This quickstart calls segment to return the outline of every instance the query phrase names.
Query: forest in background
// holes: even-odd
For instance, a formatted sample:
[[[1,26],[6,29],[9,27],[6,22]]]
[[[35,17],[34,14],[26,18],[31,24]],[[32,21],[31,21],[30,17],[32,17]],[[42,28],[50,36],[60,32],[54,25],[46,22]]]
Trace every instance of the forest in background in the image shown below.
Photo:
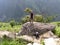
[[[52,16],[50,15],[55,16],[57,16],[54,21],[57,20],[55,21],[60,21],[59,17],[60,19],[60,0],[0,0],[0,21],[4,21],[2,22],[7,21],[13,19],[17,20],[15,21],[20,21],[20,20],[23,16],[27,15],[24,11],[25,8],[31,8],[33,10],[34,14],[37,14],[45,16]]]

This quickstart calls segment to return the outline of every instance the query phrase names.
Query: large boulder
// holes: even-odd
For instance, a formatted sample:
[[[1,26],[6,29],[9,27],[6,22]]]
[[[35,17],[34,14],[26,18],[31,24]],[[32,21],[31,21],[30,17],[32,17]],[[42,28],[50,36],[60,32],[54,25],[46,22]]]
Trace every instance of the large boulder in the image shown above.
[[[17,34],[20,35],[28,35],[33,36],[37,31],[39,34],[39,35],[43,34],[49,31],[51,31],[55,29],[55,25],[48,23],[44,23],[34,22],[32,23],[28,22],[24,24],[23,25],[19,33]]]
[[[17,38],[21,38],[30,42],[31,40],[31,42],[35,42],[40,43],[42,41],[40,40],[46,39],[52,37],[53,38],[57,38],[57,36],[56,36],[50,31],[47,32],[41,35],[40,34],[38,39],[35,38],[35,36],[31,36],[27,35],[17,36]]]

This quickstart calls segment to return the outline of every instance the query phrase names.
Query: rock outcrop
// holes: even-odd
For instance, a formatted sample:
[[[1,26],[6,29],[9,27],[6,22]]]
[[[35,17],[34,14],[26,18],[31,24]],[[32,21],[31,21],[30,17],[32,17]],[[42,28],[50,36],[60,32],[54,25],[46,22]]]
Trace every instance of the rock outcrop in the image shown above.
[[[55,29],[55,25],[48,23],[44,23],[34,22],[32,23],[28,22],[24,24],[23,25],[19,33],[18,34],[18,38],[22,38],[23,39],[29,41],[40,43],[41,40],[46,38],[53,37],[57,37],[51,32]],[[36,37],[39,35],[39,37],[37,39]],[[37,36],[34,34],[39,34]],[[19,37],[19,36],[20,36],[21,37]]]
[[[44,41],[45,45],[60,45],[60,39],[58,38],[47,38],[49,39],[44,39]]]
[[[0,38],[3,38],[3,36],[6,36],[10,38],[15,38],[16,37],[16,33],[11,32],[7,31],[0,31]]]
[[[32,23],[28,22],[24,24],[23,25],[23,26],[21,30],[18,34],[19,35],[28,35],[33,36],[37,31],[39,34],[39,35],[43,34],[49,31],[51,31],[55,29],[55,26],[53,24],[45,23],[34,22]]]

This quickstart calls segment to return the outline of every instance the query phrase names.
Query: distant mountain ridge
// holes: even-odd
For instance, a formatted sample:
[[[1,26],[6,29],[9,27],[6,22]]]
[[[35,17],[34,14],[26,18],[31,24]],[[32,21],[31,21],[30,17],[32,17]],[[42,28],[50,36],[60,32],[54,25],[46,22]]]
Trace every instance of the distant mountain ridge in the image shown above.
[[[45,15],[49,15],[47,16],[52,15],[57,15],[56,21],[57,20],[58,21],[59,20],[60,21],[59,17],[60,19],[60,0],[0,0],[0,21],[6,21],[13,18],[16,20],[21,20],[19,19],[25,15],[27,14],[24,12],[25,7],[26,8],[31,8],[32,9],[34,13]]]

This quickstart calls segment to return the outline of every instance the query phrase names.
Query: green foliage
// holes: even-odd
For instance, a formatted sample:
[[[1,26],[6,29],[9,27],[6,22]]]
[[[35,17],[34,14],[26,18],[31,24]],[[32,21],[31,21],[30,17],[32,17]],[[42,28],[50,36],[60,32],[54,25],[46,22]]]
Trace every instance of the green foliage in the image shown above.
[[[31,13],[33,11],[29,8],[26,8],[24,11],[28,13]]]
[[[57,23],[57,26],[60,27],[60,23]]]
[[[34,15],[34,21],[37,22],[45,22],[43,23],[51,22],[54,18],[54,16],[42,17],[44,16],[40,15],[36,14],[38,15]],[[25,23],[30,21],[30,19],[29,15],[26,16],[21,19],[22,24],[23,23]]]
[[[58,36],[59,38],[60,36],[60,27],[56,26],[56,28],[54,32],[54,34]]]
[[[44,16],[44,21],[42,22],[46,22],[45,23],[53,21],[53,19],[56,17],[54,16],[48,16],[45,18]]]
[[[7,38],[6,38],[2,39],[2,41],[0,43],[0,45],[27,45],[28,42],[22,39],[10,39],[10,40]]]
[[[37,22],[43,22],[43,16],[41,15],[35,15],[34,17],[34,21]]]
[[[43,16],[41,15],[35,15],[34,17],[34,21],[37,22],[43,22]],[[22,24],[23,23],[25,23],[30,21],[30,19],[29,15],[26,16],[21,19]]]
[[[10,23],[6,23],[0,22],[0,30],[5,30],[13,32],[17,32],[21,29],[22,25],[18,24],[20,25],[13,25],[15,26],[11,27]]]
[[[29,22],[30,18],[29,20],[29,15],[25,16],[25,17],[21,19],[21,23],[23,24],[24,23]]]
[[[1,40],[3,41],[0,41],[0,45],[27,45],[27,43],[32,43],[25,40],[18,38],[12,39],[4,35],[4,36]]]
[[[58,23],[60,25],[59,23],[60,23],[60,22],[55,22],[51,23],[57,26],[56,27],[54,31],[53,29],[53,33],[59,37],[60,37],[60,26],[57,25]]]
[[[42,38],[41,43],[43,45],[45,45],[44,40]]]
[[[16,24],[15,20],[11,20],[10,23],[11,27],[15,26]]]

